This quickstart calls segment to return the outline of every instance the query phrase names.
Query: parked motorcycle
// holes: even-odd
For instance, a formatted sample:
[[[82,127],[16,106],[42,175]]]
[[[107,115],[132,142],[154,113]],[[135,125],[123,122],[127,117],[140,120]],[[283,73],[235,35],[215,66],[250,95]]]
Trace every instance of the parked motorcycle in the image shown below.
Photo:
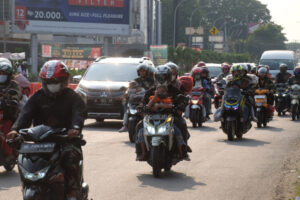
[[[85,141],[80,136],[69,139],[67,133],[67,129],[54,129],[44,125],[40,125],[32,128],[20,130],[18,135],[15,140],[8,141],[16,148],[19,149],[18,166],[22,183],[23,197],[24,200],[67,200],[66,191],[65,171],[61,168],[62,150],[62,145],[67,141],[77,144],[81,146],[85,145]],[[88,191],[89,189],[87,184],[83,182],[82,170],[83,166],[83,162],[82,159],[79,163],[81,170],[81,178],[82,186],[78,199],[83,200],[88,200]]]
[[[1,147],[0,154],[0,166],[4,166],[4,167],[7,171],[11,171],[14,167],[16,164],[16,154],[6,142],[6,134],[10,131],[12,124],[13,126],[13,121],[8,120],[4,120],[4,116],[6,113],[4,112],[9,112],[13,110],[9,109],[13,107],[18,107],[18,102],[14,100],[11,100],[4,95],[0,97],[0,143]],[[7,93],[10,95],[15,95],[18,93],[14,90],[9,90]],[[9,157],[5,155],[7,155],[9,151],[12,156]]]
[[[203,99],[205,94],[205,90],[202,86],[201,88],[193,88],[193,89],[190,95],[190,99],[189,103],[190,107],[190,111],[189,118],[193,125],[193,128],[196,128],[198,123],[199,128],[200,127],[201,127],[203,122],[207,121],[206,120],[206,111],[205,107],[203,103]]]
[[[224,100],[224,105],[221,112],[221,123],[223,132],[225,133],[230,141],[234,140],[235,136],[239,139],[242,139],[243,134],[245,134],[251,127],[251,123],[249,115],[249,108],[245,105],[246,100],[245,96],[244,96],[239,88],[232,87],[225,89]]]
[[[136,134],[136,127],[138,123],[139,122],[143,119],[143,115],[139,107],[139,106],[143,99],[145,94],[145,90],[143,90],[143,91],[129,96],[128,107],[127,111],[128,113],[128,129],[129,139],[131,143],[133,143],[135,142]]]
[[[224,92],[226,85],[226,81],[224,80],[220,80],[222,81],[219,81],[216,83],[214,88],[215,88],[214,104],[216,109],[218,109],[222,104],[222,100],[224,93]]]
[[[263,126],[266,127],[268,122],[269,122],[272,120],[272,116],[270,113],[269,106],[267,102],[267,95],[269,92],[269,90],[261,88],[260,88],[255,91],[255,95],[254,97],[255,101],[256,113],[257,123],[257,127],[260,128]]]
[[[297,119],[299,120],[300,118],[300,108],[299,104],[300,96],[300,85],[294,84],[293,86],[292,84],[291,91],[291,109],[292,119],[293,121]]]
[[[285,115],[289,108],[287,99],[288,93],[287,84],[283,83],[280,83],[276,85],[275,102],[275,108],[278,114],[278,116]]]

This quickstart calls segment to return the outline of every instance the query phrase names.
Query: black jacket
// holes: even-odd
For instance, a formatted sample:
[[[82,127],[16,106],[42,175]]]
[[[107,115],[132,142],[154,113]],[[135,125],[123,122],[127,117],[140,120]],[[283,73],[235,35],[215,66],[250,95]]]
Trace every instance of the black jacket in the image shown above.
[[[289,78],[292,76],[290,73],[286,72],[287,73],[278,73],[275,78],[275,82],[276,84],[281,83],[287,83]]]
[[[34,94],[28,101],[24,107],[18,118],[12,127],[12,130],[20,131],[18,130],[31,127],[32,122],[34,126],[44,124],[56,128],[67,128],[69,129],[74,128],[78,125],[81,130],[84,124],[85,112],[85,105],[83,101],[79,95],[72,90],[67,87],[63,93],[55,97],[51,97],[45,93],[43,89],[41,89]]]
[[[149,88],[153,87],[154,83],[154,80],[153,79],[148,77],[144,80],[143,80],[139,77],[133,80],[138,83],[140,87],[144,88],[146,90],[151,89]]]

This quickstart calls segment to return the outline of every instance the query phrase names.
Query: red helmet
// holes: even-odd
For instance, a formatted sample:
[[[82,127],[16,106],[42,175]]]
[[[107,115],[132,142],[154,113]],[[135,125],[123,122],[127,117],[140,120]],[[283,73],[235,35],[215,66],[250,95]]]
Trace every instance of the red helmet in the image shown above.
[[[222,69],[226,69],[230,70],[231,66],[227,63],[225,61],[221,66]]]
[[[42,87],[46,94],[48,94],[52,96],[55,95],[60,94],[67,86],[69,75],[68,69],[66,65],[61,61],[57,60],[53,60],[46,62],[43,66],[40,72],[39,76],[42,80]]]
[[[203,72],[203,68],[199,67],[197,67],[192,70],[192,74],[193,78],[196,74],[200,74],[199,75]]]
[[[47,62],[43,65],[43,66],[39,74],[39,77],[42,79],[51,79],[64,78],[68,79],[69,75],[68,68],[62,61],[58,60],[52,60]]]
[[[206,65],[206,63],[202,61],[201,61],[197,63],[197,67],[205,67]]]

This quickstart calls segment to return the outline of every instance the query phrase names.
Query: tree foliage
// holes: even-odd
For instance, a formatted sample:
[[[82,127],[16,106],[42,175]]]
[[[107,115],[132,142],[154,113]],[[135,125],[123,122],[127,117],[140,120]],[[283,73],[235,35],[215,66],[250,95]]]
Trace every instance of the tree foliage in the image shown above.
[[[273,24],[274,23],[269,23],[263,25],[257,29],[254,33],[249,36],[247,42],[247,48],[253,58],[259,58],[264,51],[269,50],[279,50],[286,49],[285,41],[287,40],[285,36],[282,32],[283,28],[279,25]]]

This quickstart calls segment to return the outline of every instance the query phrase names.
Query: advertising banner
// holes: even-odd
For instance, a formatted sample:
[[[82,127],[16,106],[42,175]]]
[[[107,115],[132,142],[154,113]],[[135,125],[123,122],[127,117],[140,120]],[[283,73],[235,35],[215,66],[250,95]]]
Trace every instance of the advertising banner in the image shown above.
[[[56,44],[58,45],[42,45],[42,57],[50,58],[67,59],[89,59],[87,60],[95,59],[101,56],[101,47],[97,46],[93,47],[89,47],[71,46],[67,46]]]
[[[150,45],[150,50],[152,55],[152,59],[154,63],[155,66],[161,65],[165,64],[168,60],[168,46],[166,45],[152,45],[151,47]]]
[[[81,35],[85,34],[100,35],[129,35],[130,15],[129,17],[130,9],[130,0],[14,0],[14,16],[13,31],[20,33],[40,33],[55,34],[59,33],[64,34]]]

